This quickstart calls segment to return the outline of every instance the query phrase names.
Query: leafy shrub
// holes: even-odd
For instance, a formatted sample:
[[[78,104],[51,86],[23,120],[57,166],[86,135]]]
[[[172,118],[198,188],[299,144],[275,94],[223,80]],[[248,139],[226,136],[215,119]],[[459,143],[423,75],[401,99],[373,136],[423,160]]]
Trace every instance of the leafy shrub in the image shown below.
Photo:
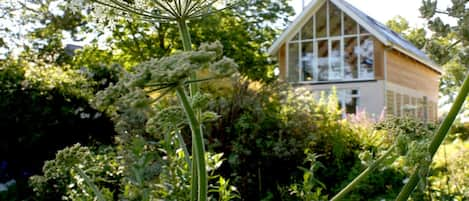
[[[33,188],[35,200],[95,200],[95,192],[87,181],[89,179],[92,184],[97,187],[106,200],[153,200],[157,198],[165,200],[190,200],[190,189],[189,185],[190,177],[189,168],[185,160],[184,151],[178,149],[162,158],[158,156],[158,150],[150,149],[152,145],[141,138],[136,137],[132,143],[131,152],[134,158],[133,162],[121,160],[123,156],[119,156],[117,151],[111,147],[103,147],[95,150],[78,144],[64,149],[58,152],[55,159],[47,162],[44,166],[42,176],[34,176],[30,178],[30,183]],[[210,183],[210,200],[228,201],[237,198],[236,189],[224,178],[213,173],[222,163],[222,154],[207,154]],[[88,178],[84,178],[81,170]]]
[[[122,177],[122,169],[119,164],[114,150],[110,147],[105,147],[95,151],[89,148],[76,144],[58,152],[55,159],[46,162],[43,168],[43,176],[31,176],[30,183],[34,192],[34,198],[37,200],[93,200],[93,196],[89,194],[90,190],[78,173],[79,169],[91,176],[98,186],[102,186],[101,190],[110,201],[119,193],[119,182]]]
[[[65,67],[49,66],[34,66],[20,61],[6,60],[0,62],[0,128],[5,132],[0,137],[0,160],[6,164],[5,172],[0,174],[0,182],[5,182],[14,178],[17,182],[17,190],[21,200],[30,194],[30,189],[26,189],[28,177],[39,172],[45,160],[51,159],[58,150],[78,142],[85,144],[100,143],[108,144],[114,134],[112,122],[98,111],[90,106],[88,99],[92,94],[92,88],[84,77],[78,73]]]
[[[426,200],[454,200],[461,201],[469,199],[469,171],[467,167],[469,155],[469,142],[457,139],[441,146],[435,157],[433,166],[429,174],[428,184],[426,187]]]
[[[341,117],[341,112],[337,107],[337,99],[333,96],[327,98],[323,96],[320,100],[308,90],[294,89],[283,83],[263,84],[246,80],[233,83],[231,87],[225,85],[222,91],[219,85],[205,86],[214,91],[210,109],[220,114],[221,118],[214,123],[206,125],[208,132],[209,147],[217,152],[223,152],[228,158],[228,162],[221,170],[222,175],[229,177],[239,189],[243,200],[257,200],[300,199],[287,196],[290,186],[296,186],[295,193],[307,188],[308,179],[304,180],[305,172],[301,168],[306,157],[304,149],[318,155],[317,161],[325,167],[315,170],[315,179],[323,183],[325,187],[315,184],[321,192],[318,196],[332,194],[336,192],[364,167],[358,155],[364,150],[370,149],[379,150],[378,144],[387,140],[369,127],[349,123]],[[381,193],[387,189],[377,189],[376,194]],[[356,171],[349,171],[353,166]],[[387,174],[394,175],[396,171]]]
[[[464,122],[466,123],[455,123],[452,127],[450,133],[452,134],[448,136],[448,139],[452,141],[453,140],[457,138],[461,139],[462,140],[468,140],[469,138],[469,122]]]

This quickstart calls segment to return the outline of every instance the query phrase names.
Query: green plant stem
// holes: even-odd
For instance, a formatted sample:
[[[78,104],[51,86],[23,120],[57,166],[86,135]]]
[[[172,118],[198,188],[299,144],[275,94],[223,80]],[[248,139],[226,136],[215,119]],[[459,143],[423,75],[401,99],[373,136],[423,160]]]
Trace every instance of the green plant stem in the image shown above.
[[[192,165],[190,170],[191,172],[191,201],[196,201],[198,196],[198,172],[197,168],[198,166],[197,162],[194,157],[194,155],[192,155]],[[192,153],[194,153],[196,152],[196,148],[194,145],[194,138],[192,141]]]
[[[196,166],[197,168],[197,181],[198,191],[197,195],[198,201],[207,201],[207,185],[208,187],[207,178],[207,174],[205,164],[205,153],[203,139],[203,134],[201,125],[196,118],[196,114],[193,109],[185,92],[183,86],[177,86],[176,89],[177,95],[180,101],[186,114],[187,119],[189,120],[189,124],[192,132],[192,137],[193,147],[195,147],[195,151],[192,153],[193,157],[193,167]]]
[[[393,145],[379,158],[370,165],[351,182],[338,193],[330,200],[333,201],[337,201],[343,199],[345,195],[350,192],[353,188],[357,186],[357,184],[367,177],[371,172],[380,166],[383,161],[385,161],[386,158],[390,156],[390,154],[394,151],[395,147],[395,145]]]
[[[184,157],[190,169],[192,169],[192,166],[189,153],[186,145],[184,141],[184,139],[179,129],[178,131],[177,129],[176,133],[179,143],[179,144],[182,149],[184,153]]]
[[[177,21],[178,25],[181,39],[183,45],[184,51],[190,51],[192,50],[192,46],[190,34],[186,21],[186,19],[180,19]],[[198,87],[196,83],[191,83],[189,86],[190,90],[190,94],[191,96],[195,95],[198,91]],[[190,79],[191,80],[197,80],[197,77],[195,72],[191,74]]]
[[[430,157],[433,158],[438,149],[445,138],[447,134],[458,114],[469,92],[469,76],[466,76],[462,86],[448,114],[444,120],[441,124],[430,145],[429,148]],[[427,169],[429,164],[423,165],[418,167],[409,179],[409,180],[403,188],[396,199],[396,201],[406,201],[409,197],[412,192],[420,179],[418,174],[419,170]]]
[[[177,21],[180,34],[181,40],[183,45],[184,51],[190,51],[192,50],[192,46],[190,34],[188,30],[188,25],[187,27],[186,20],[184,19],[180,19]]]
[[[187,24],[185,19],[178,19],[177,22],[179,29],[181,40],[183,45],[184,51],[190,51],[192,50],[192,46],[190,34]],[[196,159],[195,161],[193,156],[192,158],[191,175],[191,201],[195,201],[198,193],[198,175],[197,168],[196,168],[198,165]],[[198,92],[198,87],[197,83],[190,83],[189,85],[190,95],[193,96]],[[197,80],[197,77],[195,72],[190,74],[190,80]],[[196,153],[196,149],[194,145],[195,142],[193,137],[192,144],[192,154]],[[196,109],[195,114],[197,119],[200,119],[200,111]]]

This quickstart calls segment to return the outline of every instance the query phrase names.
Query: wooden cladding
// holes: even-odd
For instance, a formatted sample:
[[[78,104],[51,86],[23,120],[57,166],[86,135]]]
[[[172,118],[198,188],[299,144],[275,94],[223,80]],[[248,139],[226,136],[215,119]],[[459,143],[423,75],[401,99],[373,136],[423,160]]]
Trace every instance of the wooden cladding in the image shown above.
[[[283,44],[280,48],[278,55],[279,71],[279,78],[282,80],[286,80],[286,51],[285,44]]]
[[[435,102],[438,100],[439,80],[440,74],[421,63],[405,55],[394,50],[389,50],[391,51],[387,51],[387,81],[408,88],[424,93],[429,99]]]

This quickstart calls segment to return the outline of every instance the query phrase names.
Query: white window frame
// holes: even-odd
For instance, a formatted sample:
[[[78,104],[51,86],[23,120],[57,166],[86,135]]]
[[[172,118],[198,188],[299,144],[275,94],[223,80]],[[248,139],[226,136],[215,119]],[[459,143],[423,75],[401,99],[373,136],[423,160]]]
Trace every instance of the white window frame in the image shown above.
[[[373,73],[373,78],[363,78],[361,71],[361,60],[360,55],[357,55],[357,78],[345,79],[345,66],[344,57],[345,53],[344,40],[345,37],[351,38],[352,37],[356,37],[357,43],[357,47],[361,47],[360,38],[369,36],[373,39],[372,35],[369,33],[360,33],[360,24],[356,21],[356,34],[351,34],[345,35],[344,24],[345,13],[342,10],[340,15],[341,23],[341,35],[339,36],[330,37],[330,2],[326,1],[326,37],[317,38],[316,29],[317,23],[316,12],[308,19],[313,21],[313,39],[302,40],[302,27],[300,27],[298,32],[289,39],[286,43],[286,79],[291,82],[303,84],[326,83],[340,82],[359,81],[366,81],[375,80],[376,64],[374,58],[372,67]],[[340,79],[336,79],[324,81],[318,81],[318,40],[328,40],[328,55],[329,59],[328,79],[330,79],[331,69],[331,41],[340,40],[340,53],[342,57],[341,64],[341,72]],[[305,81],[304,78],[302,56],[302,48],[303,42],[313,42],[313,80],[309,81]],[[299,65],[298,74],[298,80],[294,81],[289,78],[290,74],[290,53],[289,49],[291,43],[298,43],[298,67]],[[298,40],[292,40],[297,34],[298,36]],[[375,48],[373,43],[373,49]],[[373,52],[373,57],[375,56]]]

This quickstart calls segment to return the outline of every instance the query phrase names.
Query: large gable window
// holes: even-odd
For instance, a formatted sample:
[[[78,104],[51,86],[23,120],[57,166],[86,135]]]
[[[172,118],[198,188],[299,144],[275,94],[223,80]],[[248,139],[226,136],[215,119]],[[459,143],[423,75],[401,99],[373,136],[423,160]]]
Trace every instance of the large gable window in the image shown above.
[[[288,80],[292,82],[327,82],[342,81],[365,80],[374,79],[374,70],[373,39],[368,32],[331,2],[327,1],[321,7],[303,26],[287,44],[288,76]]]

